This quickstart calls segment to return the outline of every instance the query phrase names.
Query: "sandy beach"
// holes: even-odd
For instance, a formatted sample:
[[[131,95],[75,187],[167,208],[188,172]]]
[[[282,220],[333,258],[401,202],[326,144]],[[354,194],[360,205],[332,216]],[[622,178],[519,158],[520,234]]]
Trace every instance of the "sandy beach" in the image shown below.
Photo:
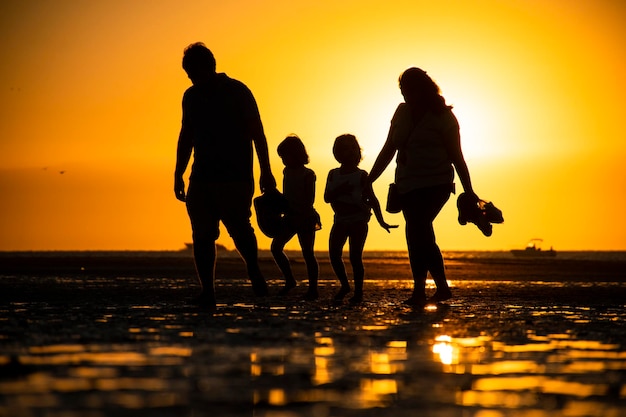
[[[327,260],[320,256],[320,300],[312,302],[300,301],[306,287],[305,281],[285,298],[275,295],[282,284],[272,259],[262,257],[261,266],[269,281],[272,295],[262,299],[253,298],[241,261],[235,256],[222,256],[217,267],[218,312],[204,313],[188,302],[197,290],[191,255],[176,252],[159,254],[95,253],[52,254],[48,253],[0,254],[0,416],[271,416],[450,416],[495,417],[626,416],[626,291],[624,262],[557,259],[447,259],[447,270],[455,298],[419,311],[403,304],[413,286],[405,259],[370,259],[366,263],[365,303],[354,306],[331,302],[337,285]],[[297,276],[305,277],[302,259],[292,259]]]

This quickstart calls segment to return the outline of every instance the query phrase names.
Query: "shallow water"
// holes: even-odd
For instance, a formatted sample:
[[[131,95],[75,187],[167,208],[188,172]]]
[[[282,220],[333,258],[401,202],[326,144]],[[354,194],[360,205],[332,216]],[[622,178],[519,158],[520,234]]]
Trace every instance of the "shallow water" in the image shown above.
[[[543,417],[626,416],[626,338],[624,285],[620,283],[568,283],[453,281],[454,300],[418,311],[401,303],[410,294],[410,283],[403,280],[367,281],[365,302],[357,306],[331,303],[334,281],[322,281],[322,299],[311,303],[298,301],[299,290],[287,298],[272,297],[258,305],[249,294],[249,287],[242,279],[219,282],[220,305],[217,313],[203,313],[179,297],[186,280],[159,281],[103,278],[81,292],[55,293],[55,297],[34,296],[6,302],[0,306],[0,416],[257,416],[280,417],[303,416],[426,416],[493,417],[508,416]],[[143,292],[140,285],[161,286],[162,292]],[[72,278],[54,278],[67,284]]]

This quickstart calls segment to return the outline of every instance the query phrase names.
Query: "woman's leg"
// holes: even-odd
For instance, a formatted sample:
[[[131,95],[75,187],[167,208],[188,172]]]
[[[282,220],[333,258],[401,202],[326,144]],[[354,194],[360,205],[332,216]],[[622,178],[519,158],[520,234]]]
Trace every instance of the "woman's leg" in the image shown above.
[[[307,299],[316,299],[318,294],[318,282],[319,268],[317,260],[314,253],[315,231],[313,230],[305,230],[307,231],[298,232],[297,236],[301,247],[304,260],[306,265],[309,284],[309,289],[306,296]]]
[[[428,268],[437,288],[435,295],[429,301],[443,301],[448,299],[452,296],[446,277],[443,257],[439,248],[436,243],[435,243],[431,249],[432,251],[429,257],[429,264]]]
[[[421,247],[419,237],[428,232],[424,226],[418,217],[410,213],[408,206],[406,210],[402,209],[406,222],[406,228],[405,230],[409,260],[414,282],[414,287],[412,296],[408,301],[416,304],[425,303],[426,299],[425,286],[428,270],[426,264],[425,255]]]
[[[334,223],[331,229],[329,240],[329,256],[332,267],[341,285],[339,292],[334,296],[335,300],[341,300],[351,291],[342,257],[343,248],[347,239],[347,231],[344,225]]]
[[[364,247],[368,232],[368,222],[354,223],[350,229],[349,240],[350,261],[352,268],[355,287],[354,296],[349,300],[354,303],[361,302],[363,297],[364,267],[362,257]]]
[[[402,196],[403,215],[406,221],[406,237],[410,263],[414,280],[414,291],[411,301],[418,303],[425,302],[425,282],[429,270],[438,288],[447,289],[447,284],[442,256],[436,241],[433,225],[434,220],[450,196],[450,186],[438,186],[415,190]]]

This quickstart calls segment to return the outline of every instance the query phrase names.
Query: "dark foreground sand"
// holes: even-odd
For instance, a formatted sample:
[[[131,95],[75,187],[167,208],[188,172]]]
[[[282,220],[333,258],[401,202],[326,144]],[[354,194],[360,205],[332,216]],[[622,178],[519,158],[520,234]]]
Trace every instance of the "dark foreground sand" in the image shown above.
[[[301,302],[305,281],[286,298],[275,295],[281,284],[271,259],[261,261],[273,294],[262,300],[254,299],[239,258],[222,258],[218,266],[218,312],[204,313],[188,302],[197,289],[190,256],[105,256],[86,254],[63,257],[37,254],[0,257],[0,416],[279,416],[426,416],[495,417],[626,416],[626,292],[624,263],[550,260],[449,260],[448,272],[455,296],[454,300],[417,311],[401,303],[412,290],[406,262],[400,259],[367,263],[366,301],[357,307],[330,301],[337,286],[326,260],[321,258],[321,299],[314,302]],[[296,258],[293,263],[297,274],[304,277],[304,264]]]

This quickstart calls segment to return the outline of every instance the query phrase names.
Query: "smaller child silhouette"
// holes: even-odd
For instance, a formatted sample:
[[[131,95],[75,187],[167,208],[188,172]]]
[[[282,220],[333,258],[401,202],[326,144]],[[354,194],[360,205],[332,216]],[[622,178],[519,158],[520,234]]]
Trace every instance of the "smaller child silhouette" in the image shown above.
[[[341,166],[330,171],[328,175],[324,196],[325,202],[330,203],[334,212],[334,223],[330,232],[329,245],[329,254],[331,265],[341,284],[341,288],[334,297],[337,302],[341,300],[351,291],[342,257],[343,247],[349,239],[349,254],[355,288],[350,303],[360,303],[363,299],[363,291],[364,269],[362,257],[364,247],[368,232],[368,225],[372,208],[379,224],[388,231],[399,226],[387,224],[384,220],[379,202],[375,195],[370,183],[367,179],[367,172],[357,167],[362,158],[360,146],[355,136],[350,134],[345,134],[336,138],[333,148],[333,154]]]

